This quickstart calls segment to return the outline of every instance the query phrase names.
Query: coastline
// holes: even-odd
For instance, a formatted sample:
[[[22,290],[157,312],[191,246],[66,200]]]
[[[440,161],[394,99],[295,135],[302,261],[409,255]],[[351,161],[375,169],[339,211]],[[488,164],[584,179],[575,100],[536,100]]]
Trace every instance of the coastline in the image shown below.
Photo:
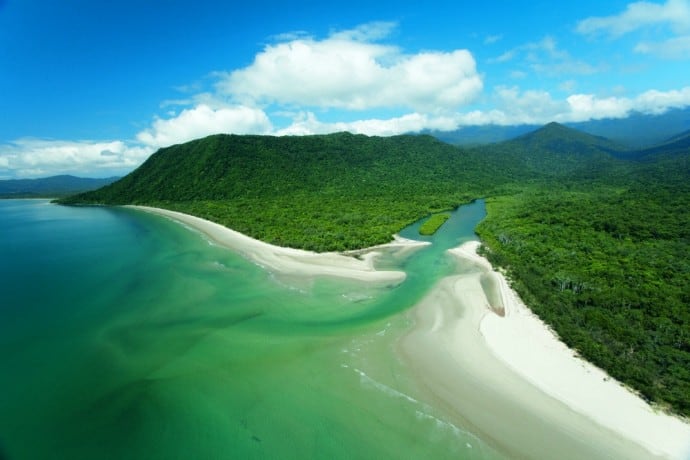
[[[411,332],[400,341],[399,352],[421,383],[422,390],[441,408],[447,408],[451,418],[456,418],[500,450],[517,457],[540,458],[668,458],[681,460],[690,458],[690,424],[672,416],[656,412],[641,399],[597,368],[574,355],[520,300],[503,275],[495,271],[487,260],[476,253],[479,242],[471,241],[447,252],[476,268],[472,272],[443,278],[411,312],[415,323]],[[401,255],[430,243],[396,238],[391,243],[344,253],[317,253],[267,244],[210,221],[175,211],[141,206],[127,207],[166,217],[196,230],[215,243],[233,250],[266,269],[305,276],[330,276],[391,285],[401,283],[407,275],[400,271],[377,271],[373,261],[381,251],[392,248]]]
[[[126,206],[126,207],[166,217],[200,232],[212,242],[233,250],[260,266],[269,270],[305,276],[329,276],[383,284],[399,284],[407,277],[403,271],[376,270],[373,262],[383,249],[393,248],[397,251],[405,252],[417,249],[430,243],[405,239],[395,235],[392,242],[370,248],[342,253],[317,253],[309,251],[272,245],[255,239],[216,223],[194,216],[175,211],[145,206]]]
[[[594,366],[578,357],[560,341],[550,329],[524,305],[502,274],[494,271],[490,263],[475,252],[480,242],[472,241],[450,250],[452,255],[477,268],[472,273],[445,278],[413,311],[415,327],[401,342],[400,351],[404,359],[422,376],[421,383],[430,396],[444,403],[453,415],[473,422],[475,429],[494,440],[498,447],[517,456],[544,458],[619,458],[656,458],[687,459],[690,455],[690,425],[679,418],[656,411],[635,394]],[[470,394],[482,402],[471,402],[461,396]]]

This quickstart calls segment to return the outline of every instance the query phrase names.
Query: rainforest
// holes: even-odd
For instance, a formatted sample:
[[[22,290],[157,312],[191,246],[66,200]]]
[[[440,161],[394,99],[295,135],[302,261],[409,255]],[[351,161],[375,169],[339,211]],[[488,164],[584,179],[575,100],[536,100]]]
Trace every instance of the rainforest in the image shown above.
[[[423,134],[376,138],[346,133],[290,137],[216,135],[159,150],[131,174],[101,189],[59,200],[64,205],[146,205],[179,211],[211,220],[265,242],[320,252],[350,250],[388,242],[393,234],[422,217],[447,211],[478,198],[486,199],[488,216],[475,229],[482,241],[482,253],[505,272],[522,298],[572,349],[642,395],[647,401],[675,413],[690,416],[690,215],[690,131],[652,148],[636,150],[553,123],[509,141],[475,147],[457,147]]]

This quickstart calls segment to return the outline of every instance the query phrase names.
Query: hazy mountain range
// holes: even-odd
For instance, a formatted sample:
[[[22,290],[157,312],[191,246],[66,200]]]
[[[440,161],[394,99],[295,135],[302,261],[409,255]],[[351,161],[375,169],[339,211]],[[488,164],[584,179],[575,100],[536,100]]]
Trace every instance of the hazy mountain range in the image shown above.
[[[686,130],[690,127],[690,108],[671,110],[663,114],[657,115],[636,113],[626,118],[594,120],[576,123],[564,123],[565,126],[593,135],[605,137],[624,146],[629,149],[637,149],[649,147],[663,142],[680,132]],[[457,145],[477,145],[505,141],[538,129],[541,125],[525,125],[502,126],[496,125],[470,126],[453,131],[444,132],[432,131],[426,132],[446,142]]]
[[[64,196],[96,189],[116,181],[120,177],[101,178],[103,179],[77,177],[70,175],[59,175],[44,178],[30,179],[20,179],[0,180],[0,198],[54,197]]]

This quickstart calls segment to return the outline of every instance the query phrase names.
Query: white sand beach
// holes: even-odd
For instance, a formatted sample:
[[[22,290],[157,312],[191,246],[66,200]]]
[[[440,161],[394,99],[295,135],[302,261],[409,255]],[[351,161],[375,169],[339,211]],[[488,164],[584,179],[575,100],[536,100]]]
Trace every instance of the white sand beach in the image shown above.
[[[278,271],[282,273],[306,276],[331,276],[356,280],[388,284],[398,284],[406,278],[405,272],[376,270],[373,261],[381,248],[399,248],[402,252],[421,247],[429,243],[404,239],[396,236],[391,243],[359,251],[353,251],[351,256],[338,253],[317,253],[272,245],[252,238],[221,225],[207,220],[179,212],[144,206],[127,206],[136,209],[170,218],[200,232],[215,243],[230,248],[257,264],[269,270]]]
[[[454,415],[472,422],[477,430],[494,441],[498,447],[527,458],[690,458],[690,425],[678,418],[655,411],[641,399],[597,368],[574,355],[520,300],[501,273],[493,271],[488,261],[475,253],[480,243],[473,240],[449,252],[477,267],[474,273],[446,278],[414,310],[415,328],[401,343],[401,353],[423,375],[422,382],[429,394],[444,403]]]

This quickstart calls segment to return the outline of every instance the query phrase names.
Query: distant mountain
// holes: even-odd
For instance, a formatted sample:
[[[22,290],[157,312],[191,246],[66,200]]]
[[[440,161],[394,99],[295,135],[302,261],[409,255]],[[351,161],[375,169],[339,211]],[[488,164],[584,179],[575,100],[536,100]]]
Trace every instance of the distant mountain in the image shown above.
[[[424,131],[443,141],[454,145],[465,146],[475,146],[500,142],[511,139],[540,128],[540,125],[521,125],[503,126],[491,124],[490,125],[472,126],[467,126],[454,131]]]
[[[690,128],[690,108],[668,110],[665,114],[657,115],[635,113],[626,118],[594,120],[585,122],[566,124],[569,126],[588,133],[605,137],[625,145],[633,149],[647,148],[661,143],[675,134]]]
[[[84,178],[67,175],[60,175],[43,178],[31,179],[22,179],[0,180],[0,198],[39,197],[56,197],[69,195],[97,189],[116,181],[119,177],[101,178]]]
[[[574,123],[564,123],[565,126],[597,136],[605,137],[630,149],[638,149],[651,147],[664,141],[673,135],[690,127],[690,108],[672,110],[660,115],[655,115],[636,113],[624,118],[594,120]],[[456,145],[469,146],[501,142],[511,139],[539,128],[539,125],[511,125],[507,126],[493,125],[482,125],[480,126],[466,126],[454,131],[429,131],[425,132],[443,141]]]
[[[673,136],[667,139],[664,143],[665,144],[673,143],[674,142],[679,141],[683,141],[686,139],[690,138],[690,129],[687,130],[674,136]]]
[[[578,180],[600,176],[608,171],[613,175],[621,160],[617,159],[625,148],[616,143],[605,138],[584,133],[557,123],[549,124],[510,140],[473,148],[480,152],[484,152],[486,162],[494,161],[494,170],[512,169],[511,177],[524,177],[529,179],[561,177],[570,180]]]
[[[556,153],[559,155],[568,154],[575,154],[585,156],[589,154],[612,153],[616,153],[626,150],[625,147],[615,142],[600,136],[595,136],[566,126],[555,122],[552,122],[536,130],[518,137],[508,142],[533,150],[546,151]]]
[[[676,136],[667,142],[654,147],[632,153],[630,157],[633,158],[643,160],[653,160],[684,156],[690,159],[690,132],[686,132],[685,134]]]

